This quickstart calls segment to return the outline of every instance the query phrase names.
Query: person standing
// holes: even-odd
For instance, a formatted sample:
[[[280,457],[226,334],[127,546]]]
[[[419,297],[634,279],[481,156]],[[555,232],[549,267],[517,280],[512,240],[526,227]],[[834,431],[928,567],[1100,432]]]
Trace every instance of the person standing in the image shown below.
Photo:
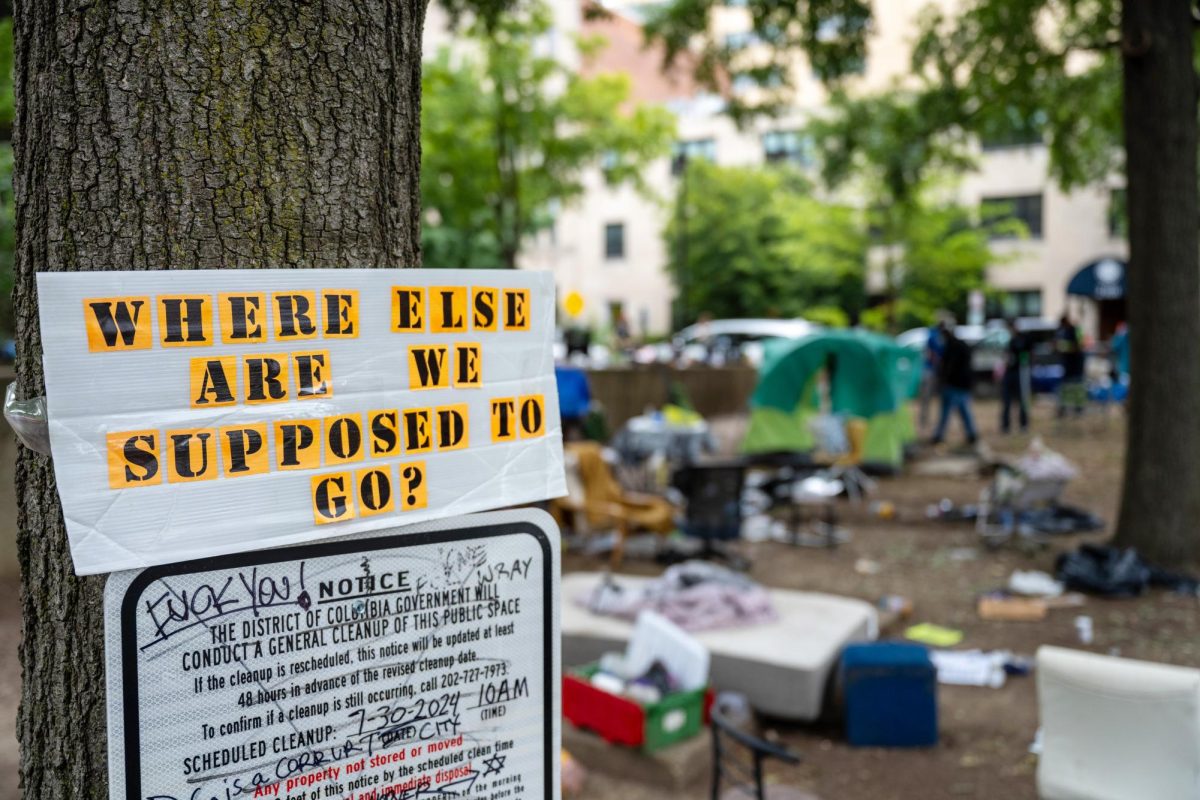
[[[1086,392],[1084,384],[1085,364],[1086,357],[1078,330],[1068,314],[1064,312],[1055,335],[1056,348],[1060,358],[1063,374],[1059,391],[1058,414],[1060,418],[1065,417],[1069,408],[1074,410],[1076,416],[1082,415],[1086,398]]]
[[[1011,413],[1013,402],[1017,402],[1020,431],[1024,434],[1029,428],[1029,398],[1031,359],[1031,344],[1028,337],[1018,329],[1015,320],[1009,319],[1007,323],[1009,337],[1001,386],[1002,401],[1001,422],[1001,432],[1007,434],[1011,429]]]
[[[1130,346],[1127,322],[1122,321],[1117,325],[1110,344],[1110,348],[1114,378],[1128,389],[1130,378]]]
[[[973,378],[970,347],[955,334],[953,321],[945,320],[939,324],[942,335],[943,350],[940,365],[939,375],[941,383],[941,403],[939,423],[932,439],[933,444],[942,443],[951,412],[957,412],[962,422],[968,443],[973,446],[978,439],[971,409],[971,393]]]
[[[938,312],[937,317],[939,321],[929,327],[923,354],[923,366],[919,394],[919,404],[918,425],[922,435],[927,435],[929,427],[929,410],[934,396],[938,394],[938,376],[943,348],[941,321],[946,316],[945,312]]]

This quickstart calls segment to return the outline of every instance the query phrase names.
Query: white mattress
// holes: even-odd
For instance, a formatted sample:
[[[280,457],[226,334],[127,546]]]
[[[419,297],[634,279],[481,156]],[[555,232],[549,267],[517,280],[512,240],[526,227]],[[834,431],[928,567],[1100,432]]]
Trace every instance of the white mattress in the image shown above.
[[[878,622],[875,609],[865,601],[817,593],[774,589],[769,592],[780,619],[774,622],[746,627],[699,632],[694,634],[711,652],[711,682],[717,691],[737,691],[747,696],[752,706],[762,713],[787,719],[814,720],[819,716],[828,678],[844,646],[851,642],[872,640],[877,636]],[[624,620],[593,614],[577,604],[576,597],[587,596],[603,577],[600,573],[570,573],[562,578],[562,609],[563,665],[568,668],[594,661],[604,652],[623,651],[633,626]],[[633,587],[650,579],[624,575],[615,577],[620,584]]]

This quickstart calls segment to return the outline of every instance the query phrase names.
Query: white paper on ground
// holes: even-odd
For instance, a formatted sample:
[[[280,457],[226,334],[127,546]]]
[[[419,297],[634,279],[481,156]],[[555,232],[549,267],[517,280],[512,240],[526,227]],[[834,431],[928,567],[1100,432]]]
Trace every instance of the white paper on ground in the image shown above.
[[[44,273],[37,276],[51,445],[76,573],[85,575],[296,543],[562,496],[565,491],[557,397],[553,370],[554,290],[549,274],[496,270],[214,270],[204,271]],[[409,349],[444,346],[444,387],[411,389],[420,376]],[[305,440],[300,428],[277,429],[306,420],[316,421],[316,462],[281,471],[287,443]],[[372,432],[375,411],[397,411],[398,449],[376,455]],[[301,357],[321,356],[326,395],[300,398]],[[407,332],[392,331],[401,307],[396,287],[415,287],[424,303],[420,320],[409,314]],[[479,386],[458,386],[459,346],[478,344]],[[252,469],[231,473],[237,443],[249,450],[253,435],[235,433],[258,425],[264,439]],[[196,318],[207,321],[206,341],[168,346],[163,337],[195,334],[187,310],[196,297],[208,298]],[[227,360],[232,404],[197,406],[197,399],[222,400],[208,365],[221,357]],[[235,331],[231,296],[261,296],[260,314]],[[272,386],[250,376],[251,362],[273,356],[288,369]],[[421,436],[408,437],[403,412],[428,411],[428,448]],[[330,437],[335,430],[341,456],[354,456],[352,424],[334,419],[349,415],[359,428],[358,456],[337,464]],[[286,392],[279,402],[246,403],[252,385]],[[445,438],[437,426],[449,406],[463,411],[465,438],[455,442],[455,418],[448,411]],[[487,305],[488,289],[495,290],[495,331],[475,304]],[[433,332],[447,308],[458,332]],[[143,327],[116,330],[122,308]],[[237,340],[233,334],[260,329],[264,341]],[[527,432],[520,411],[530,397],[533,403]],[[320,389],[309,359],[307,389]],[[493,409],[510,424],[493,430]],[[142,463],[152,449],[156,476]],[[299,318],[303,300],[311,300],[307,319]],[[392,508],[381,502],[386,478]],[[168,325],[170,308],[183,310]],[[115,322],[99,326],[107,312]],[[190,471],[204,479],[184,481]]]
[[[933,650],[929,654],[937,670],[938,682],[944,684],[1001,688],[1006,680],[1005,663],[1011,654],[1001,651],[983,651],[977,650],[963,651]]]
[[[105,592],[110,799],[117,800],[208,798],[508,797],[514,800],[558,800],[561,707],[558,529],[546,513],[529,509],[490,512],[332,540],[110,575]]]

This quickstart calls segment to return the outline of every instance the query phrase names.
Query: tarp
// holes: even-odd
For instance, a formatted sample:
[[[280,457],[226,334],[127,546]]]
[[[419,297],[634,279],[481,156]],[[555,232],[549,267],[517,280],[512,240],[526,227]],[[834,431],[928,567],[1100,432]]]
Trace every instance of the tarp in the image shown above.
[[[867,419],[868,425],[863,461],[876,466],[898,467],[902,461],[904,446],[916,437],[906,401],[916,393],[920,378],[920,355],[897,344],[893,339],[863,330],[823,330],[796,340],[769,342],[758,385],[751,399],[750,425],[743,443],[743,452],[752,453],[812,450],[815,444],[809,423],[818,410],[815,387],[819,370],[832,366],[831,403],[833,413]]]

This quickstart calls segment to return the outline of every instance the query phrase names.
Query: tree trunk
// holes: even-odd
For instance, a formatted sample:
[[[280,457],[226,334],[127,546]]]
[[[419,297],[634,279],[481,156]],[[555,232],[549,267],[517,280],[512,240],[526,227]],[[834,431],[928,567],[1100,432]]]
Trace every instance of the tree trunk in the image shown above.
[[[1130,261],[1127,283],[1133,381],[1129,407],[1128,448],[1117,541],[1167,566],[1196,559],[1200,552],[1200,414],[1200,269],[1197,188],[1197,83],[1193,59],[1194,28],[1189,3],[1184,0],[1124,0],[1122,34],[1124,57],[1124,125],[1127,159]]]
[[[44,393],[34,272],[195,268],[415,266],[419,259],[418,207],[420,55],[423,0],[237,0],[20,1],[15,8],[16,318],[18,387],[23,398]],[[108,797],[101,577],[77,578],[73,572],[50,460],[23,449],[17,465],[23,632],[23,689],[18,723],[23,797],[49,800]]]

